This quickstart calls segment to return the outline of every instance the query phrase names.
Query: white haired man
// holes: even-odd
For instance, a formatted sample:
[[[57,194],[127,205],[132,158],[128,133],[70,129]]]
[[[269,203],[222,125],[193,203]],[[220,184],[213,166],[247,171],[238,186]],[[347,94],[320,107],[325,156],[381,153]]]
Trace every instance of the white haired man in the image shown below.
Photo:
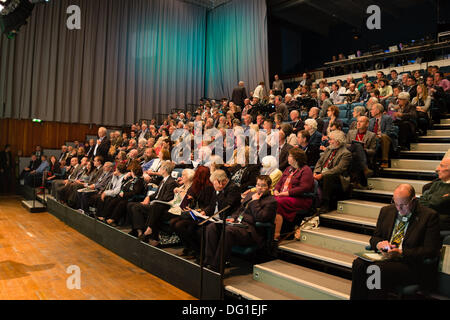
[[[322,213],[326,213],[332,210],[336,207],[338,199],[348,190],[350,179],[348,175],[348,171],[352,158],[352,154],[346,147],[346,139],[345,135],[342,131],[336,130],[329,133],[329,146],[323,153],[319,159],[314,169],[314,179],[320,182],[322,190],[322,205],[319,212]]]

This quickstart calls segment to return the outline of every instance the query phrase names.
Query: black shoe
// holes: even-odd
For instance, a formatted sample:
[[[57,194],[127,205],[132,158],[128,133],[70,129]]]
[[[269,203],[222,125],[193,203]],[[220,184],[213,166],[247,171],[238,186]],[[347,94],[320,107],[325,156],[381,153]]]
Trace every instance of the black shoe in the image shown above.
[[[319,210],[319,214],[323,214],[327,213],[331,211],[329,207],[327,206],[322,206]]]
[[[138,237],[136,236],[138,235],[136,230],[131,230],[128,234],[134,237]]]

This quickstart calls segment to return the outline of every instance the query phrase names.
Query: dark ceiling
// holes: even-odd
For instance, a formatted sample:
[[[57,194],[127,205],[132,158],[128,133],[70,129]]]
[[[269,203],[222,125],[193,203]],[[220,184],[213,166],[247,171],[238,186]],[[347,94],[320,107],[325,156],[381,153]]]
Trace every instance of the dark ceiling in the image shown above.
[[[388,19],[399,20],[407,14],[409,14],[414,10],[420,10],[425,6],[432,10],[437,10],[436,0],[267,0],[270,15],[294,25],[298,26],[317,33],[326,36],[332,31],[334,26],[345,24],[359,32],[363,30],[366,25],[366,21],[369,16],[366,12],[369,5],[378,5],[382,13],[382,19]]]

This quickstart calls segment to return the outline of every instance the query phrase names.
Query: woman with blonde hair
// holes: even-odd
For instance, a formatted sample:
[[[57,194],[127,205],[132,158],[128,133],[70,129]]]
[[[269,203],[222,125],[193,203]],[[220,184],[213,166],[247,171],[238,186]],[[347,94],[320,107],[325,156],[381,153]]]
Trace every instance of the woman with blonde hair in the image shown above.
[[[423,84],[419,84],[417,87],[417,95],[413,99],[411,103],[416,109],[418,120],[418,128],[423,136],[427,135],[427,130],[429,126],[430,120],[430,112],[431,98],[428,94],[428,88]]]

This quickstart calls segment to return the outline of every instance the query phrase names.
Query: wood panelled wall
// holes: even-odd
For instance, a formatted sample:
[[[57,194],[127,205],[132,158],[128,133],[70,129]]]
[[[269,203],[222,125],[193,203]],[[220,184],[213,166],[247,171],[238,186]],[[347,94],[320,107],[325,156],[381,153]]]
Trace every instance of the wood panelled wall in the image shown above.
[[[44,149],[59,149],[65,142],[71,142],[76,140],[81,141],[85,141],[87,135],[96,135],[98,131],[99,126],[94,125],[74,124],[52,122],[34,123],[30,120],[4,119],[0,119],[0,147],[1,151],[7,143],[11,145],[13,155],[16,156],[18,151],[22,150],[23,156],[30,156],[35,149],[35,145],[39,145]]]

